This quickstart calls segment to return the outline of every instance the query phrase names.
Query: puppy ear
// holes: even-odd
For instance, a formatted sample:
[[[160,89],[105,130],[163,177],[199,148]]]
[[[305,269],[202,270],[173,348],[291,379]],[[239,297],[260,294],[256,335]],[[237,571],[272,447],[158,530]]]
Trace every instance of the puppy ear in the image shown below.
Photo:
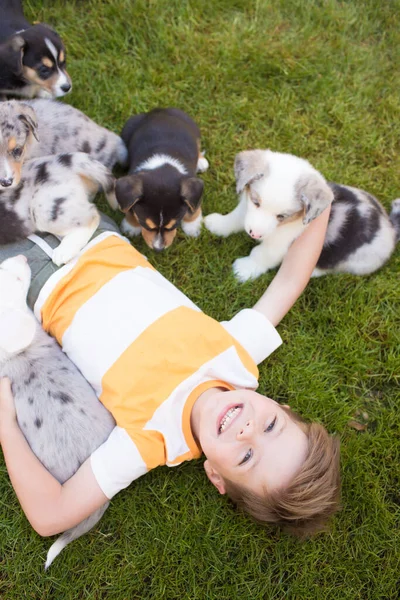
[[[143,181],[141,175],[128,175],[117,180],[115,190],[116,196],[120,209],[124,212],[128,212],[141,198],[143,194]]]
[[[304,208],[303,224],[307,225],[308,224],[322,213],[331,203],[334,196],[333,192],[324,179],[320,176],[310,174],[299,179],[296,185],[296,194],[299,201],[300,201]]]
[[[244,151],[236,155],[234,163],[234,170],[236,181],[236,190],[238,194],[242,192],[244,188],[259,179],[268,175],[269,170],[266,150],[258,150]]]
[[[39,141],[38,130],[37,132],[38,125],[35,112],[29,105],[21,103],[22,111],[18,116],[18,119],[22,121],[28,132],[31,132],[37,141]]]
[[[14,73],[18,75],[22,74],[22,62],[24,51],[25,46],[25,42],[21,35],[15,35],[9,41],[5,43],[0,45],[0,57],[2,65],[7,67]]]
[[[9,309],[0,314],[0,348],[11,354],[15,354],[27,348],[32,342],[35,335],[37,325],[34,316],[28,312],[17,309],[13,310]]]
[[[195,177],[189,178],[184,178],[181,183],[181,196],[182,200],[186,203],[189,208],[189,210],[193,213],[198,209],[200,204],[204,186],[204,182],[200,179]]]

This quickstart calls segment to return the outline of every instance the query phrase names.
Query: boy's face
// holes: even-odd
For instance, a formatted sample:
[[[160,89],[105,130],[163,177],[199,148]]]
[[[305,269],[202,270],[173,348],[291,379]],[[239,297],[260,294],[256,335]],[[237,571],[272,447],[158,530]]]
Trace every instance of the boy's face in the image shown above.
[[[205,398],[198,419],[197,436],[203,451],[207,458],[204,466],[209,478],[221,493],[225,493],[225,478],[260,495],[264,491],[285,487],[300,468],[306,458],[308,446],[307,436],[297,423],[273,400],[250,390],[236,390],[232,391],[217,391]]]

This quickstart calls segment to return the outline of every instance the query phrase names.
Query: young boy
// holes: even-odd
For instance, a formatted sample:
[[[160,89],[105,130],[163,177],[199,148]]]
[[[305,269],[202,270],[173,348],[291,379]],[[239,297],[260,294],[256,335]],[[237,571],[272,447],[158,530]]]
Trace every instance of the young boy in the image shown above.
[[[77,524],[138,477],[159,465],[173,466],[205,454],[204,466],[209,479],[222,494],[227,492],[238,505],[260,521],[275,522],[303,533],[319,530],[337,506],[339,489],[338,442],[329,436],[321,425],[304,423],[290,409],[256,393],[258,371],[256,366],[282,343],[275,327],[305,288],[321,250],[329,215],[329,208],[315,220],[293,244],[273,281],[253,309],[242,310],[229,322],[218,323],[203,313],[185,296],[151,267],[147,260],[119,235],[113,223],[103,219],[103,228],[74,261],[58,269],[51,263],[49,256],[56,242],[51,235],[36,239],[37,246],[29,241],[0,249],[0,260],[22,252],[27,256],[33,275],[28,300],[46,331],[53,335],[94,388],[100,399],[116,419],[117,425],[109,437],[65,484],[60,485],[34,456],[18,426],[9,381],[0,382],[0,440],[11,480],[25,514],[36,531],[43,536],[53,535]]]

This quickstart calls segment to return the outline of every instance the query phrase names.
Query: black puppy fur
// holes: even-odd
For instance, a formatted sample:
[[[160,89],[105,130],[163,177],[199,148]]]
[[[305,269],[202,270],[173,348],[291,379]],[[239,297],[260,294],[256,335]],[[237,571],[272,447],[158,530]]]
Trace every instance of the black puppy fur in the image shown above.
[[[4,94],[13,94],[26,97],[32,97],[38,95],[44,97],[54,97],[63,96],[71,90],[71,81],[65,69],[65,48],[58,34],[46,25],[42,24],[31,26],[24,16],[20,0],[0,0],[0,92]]]
[[[126,213],[125,233],[133,235],[141,232],[147,244],[155,250],[162,250],[171,244],[176,233],[176,228],[181,224],[188,235],[198,235],[201,221],[201,198],[203,190],[203,182],[195,176],[197,171],[200,154],[200,130],[194,121],[185,113],[179,109],[168,108],[154,110],[130,118],[124,126],[121,136],[128,148],[129,164],[129,174],[116,182],[116,197],[122,211]],[[197,222],[192,231],[186,224]]]

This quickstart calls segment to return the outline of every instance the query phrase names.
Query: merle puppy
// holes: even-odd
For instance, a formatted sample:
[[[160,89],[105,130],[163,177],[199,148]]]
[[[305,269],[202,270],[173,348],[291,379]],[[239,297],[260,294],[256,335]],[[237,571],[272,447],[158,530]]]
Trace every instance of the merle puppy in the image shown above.
[[[196,177],[196,173],[207,170],[208,162],[200,151],[200,130],[194,121],[183,111],[173,108],[160,108],[130,118],[124,127],[121,135],[128,148],[129,166],[129,174],[116,182],[116,195],[119,206],[126,216],[121,225],[121,230],[129,236],[141,234],[149,247],[159,251],[171,245],[176,234],[177,227],[181,225],[186,234],[195,237],[199,235],[201,226],[201,198],[203,190],[203,181]]]
[[[66,51],[61,39],[58,34],[45,24],[37,24],[32,26],[25,18],[20,0],[0,0],[0,93],[17,95],[31,98],[35,96],[47,98],[64,96],[72,89],[71,79],[66,70]]]
[[[3,261],[0,265],[0,377],[8,376],[12,383],[18,422],[32,450],[43,464],[61,484],[69,479],[86,459],[105,441],[115,426],[114,418],[99,401],[93,389],[61,349],[53,338],[47,335],[26,305],[26,297],[30,283],[31,274],[26,258],[21,255]],[[108,502],[83,521],[64,533],[49,549],[45,567],[49,566],[54,559],[68,543],[90,530],[101,518],[108,506]]]
[[[36,231],[49,232],[64,239],[53,253],[52,259],[55,264],[60,265],[75,257],[92,236],[100,221],[100,217],[96,208],[89,200],[102,187],[112,208],[117,208],[114,191],[115,181],[110,170],[99,162],[84,153],[68,153],[28,161],[24,166],[19,186],[12,188],[0,189],[0,245],[12,243],[26,237]]]
[[[82,112],[71,106],[52,100],[37,99],[29,101],[16,101],[0,102],[0,189],[16,187],[19,183],[21,175],[21,170],[24,160],[62,153],[79,152],[84,152],[111,169],[118,162],[125,165],[127,157],[127,150],[123,141],[119,136],[94,122]]]

